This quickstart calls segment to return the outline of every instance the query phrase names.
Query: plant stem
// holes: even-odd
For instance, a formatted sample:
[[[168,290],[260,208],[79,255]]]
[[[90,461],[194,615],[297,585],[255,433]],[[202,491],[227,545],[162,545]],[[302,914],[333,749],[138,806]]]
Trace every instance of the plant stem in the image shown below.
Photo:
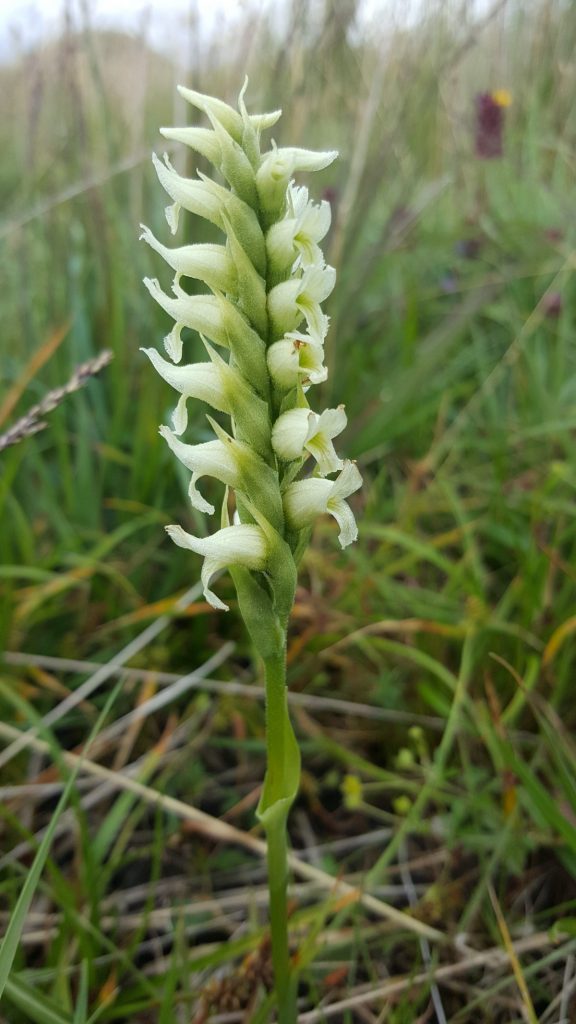
[[[266,826],[268,850],[267,855],[272,954],[278,1005],[278,1024],[296,1024],[296,988],[290,965],[287,905],[288,868],[287,851],[287,817],[290,801],[289,796],[287,736],[291,729],[289,722],[286,692],[286,666],[285,651],[280,655],[266,659],[266,695],[267,770],[270,792],[274,794],[279,803],[278,812],[271,817]]]

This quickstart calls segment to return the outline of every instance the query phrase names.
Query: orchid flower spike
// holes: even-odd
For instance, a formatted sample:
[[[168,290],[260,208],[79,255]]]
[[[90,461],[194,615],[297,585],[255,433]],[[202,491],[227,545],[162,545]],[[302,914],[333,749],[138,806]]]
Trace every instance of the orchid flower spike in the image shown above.
[[[347,424],[343,406],[315,413],[306,400],[310,387],[325,381],[324,344],[330,320],[322,307],[335,285],[335,270],[326,264],[320,245],[330,229],[330,205],[312,201],[308,188],[293,177],[326,169],[338,154],[272,145],[262,153],[261,134],[277,122],[280,113],[248,114],[244,100],[245,84],[236,107],[182,86],[179,93],[207,119],[204,125],[161,128],[163,137],[187,146],[216,168],[221,184],[200,173],[188,179],[178,174],[167,158],[153,157],[156,173],[171,202],[165,213],[172,233],[177,233],[181,208],[211,223],[215,237],[206,243],[167,245],[143,224],[141,238],[163,258],[172,273],[172,284],[147,278],[144,282],[153,299],[174,322],[164,341],[167,359],[154,348],[142,349],[157,371],[180,396],[170,426],[162,425],[159,432],[176,458],[191,472],[189,495],[192,506],[201,513],[214,514],[215,508],[198,490],[199,479],[211,476],[224,490],[221,516],[222,528],[211,536],[198,538],[178,526],[166,527],[174,543],[204,557],[202,577],[206,599],[218,610],[227,607],[210,588],[213,575],[229,567],[249,630],[264,657],[270,637],[283,635],[293,600],[298,559],[314,518],[327,512],[338,521],[342,547],[357,538],[355,519],[346,499],[361,485],[357,466],[341,459],[333,444]],[[196,398],[226,422],[209,421],[215,434],[211,440],[185,439],[190,402]],[[200,335],[209,359],[194,363],[184,356],[189,332]],[[314,460],[313,477],[297,479],[308,457]],[[201,285],[188,291],[182,284],[187,277]]]

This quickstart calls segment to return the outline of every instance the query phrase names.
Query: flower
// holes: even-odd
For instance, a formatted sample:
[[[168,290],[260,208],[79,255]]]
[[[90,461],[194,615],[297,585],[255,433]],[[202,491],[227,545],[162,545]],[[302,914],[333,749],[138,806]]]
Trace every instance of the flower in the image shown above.
[[[230,220],[239,239],[246,248],[259,272],[263,272],[265,265],[265,246],[264,237],[255,211],[235,194],[201,174],[196,179],[182,177],[174,169],[165,153],[163,164],[153,152],[152,158],[159,180],[168,194],[174,201],[172,205],[166,208],[166,218],[173,235],[178,230],[179,213],[182,208],[209,221],[221,230],[226,231],[226,216]]]
[[[308,201],[308,189],[304,187],[296,187],[292,181],[289,186],[288,197],[289,213],[284,219],[272,225],[266,234],[266,250],[272,270],[278,274],[285,272],[298,256],[303,267],[322,264],[323,256],[318,244],[328,232],[331,221],[330,203],[323,201],[318,205]]]
[[[189,494],[192,505],[199,510],[211,515],[216,510],[202,496],[196,488],[197,481],[204,476],[210,476],[230,487],[252,497],[257,496],[270,520],[277,521],[282,519],[282,509],[273,485],[273,472],[249,445],[229,435],[208,415],[208,420],[217,435],[217,439],[194,445],[185,444],[166,426],[160,426],[159,432],[180,462],[192,471]]]
[[[268,546],[262,529],[258,526],[241,524],[222,528],[210,537],[198,538],[186,532],[178,525],[168,525],[166,530],[170,537],[179,547],[188,549],[204,556],[201,578],[206,599],[215,609],[228,610],[228,606],[221,601],[209,588],[210,581],[216,572],[229,566],[242,566],[248,569],[261,571],[265,569],[268,555]]]
[[[145,241],[157,252],[161,255],[168,264],[177,274],[200,280],[213,290],[227,292],[236,291],[236,275],[234,266],[224,246],[215,244],[197,244],[173,248],[162,245],[145,225],[140,225],[142,232],[140,239]]]
[[[217,410],[226,413],[231,413],[230,386],[235,382],[229,378],[235,372],[224,364],[209,362],[197,363],[181,366],[175,366],[167,361],[154,349],[142,348],[159,374],[182,396],[173,415],[174,428],[177,434],[183,433],[187,424],[187,414],[186,403],[189,398],[196,398],[205,402]]]
[[[270,375],[276,385],[287,390],[295,387],[300,380],[303,386],[320,383],[326,380],[328,375],[327,368],[323,365],[324,351],[323,346],[315,341],[308,335],[303,335],[296,332],[289,332],[283,339],[272,344],[267,351],[267,362]]]
[[[268,294],[268,308],[273,338],[278,339],[288,332],[295,330],[305,317],[309,332],[314,340],[321,343],[327,334],[328,318],[322,313],[320,305],[330,294],[334,287],[336,273],[333,267],[318,264],[306,268],[301,276],[293,277],[274,286]]]
[[[182,342],[180,333],[183,327],[193,328],[221,346],[227,346],[227,337],[222,319],[220,303],[215,295],[189,295],[180,288],[176,277],[173,286],[174,298],[164,293],[156,279],[144,278],[144,284],[155,301],[176,321],[176,325],[164,340],[165,348],[172,359],[176,362],[180,361],[182,354]]]
[[[475,150],[478,157],[482,159],[493,159],[503,155],[503,144],[504,110],[511,104],[511,97],[507,90],[498,90],[479,94],[476,99]]]
[[[192,471],[189,494],[192,505],[199,510],[211,515],[216,510],[201,496],[196,487],[196,483],[201,477],[209,475],[232,488],[239,488],[242,481],[240,463],[242,456],[254,457],[251,449],[227,435],[228,442],[217,439],[194,445],[185,444],[165,425],[159,427],[159,432],[167,442],[170,448],[182,464]]]
[[[361,487],[362,478],[354,462],[347,461],[336,480],[323,479],[314,477],[294,482],[288,486],[283,496],[284,510],[288,524],[294,529],[299,530],[312,524],[320,514],[329,513],[337,522],[340,529],[339,540],[343,548],[356,540],[358,532],[354,516],[345,499]]]
[[[317,462],[320,475],[325,476],[342,468],[344,463],[336,454],[331,440],[345,429],[347,422],[343,404],[336,409],[327,409],[322,414],[318,414],[307,408],[297,408],[283,413],[275,422],[272,433],[272,446],[277,455],[284,461],[292,461],[300,458],[307,452],[313,455]]]
[[[262,156],[260,165],[256,173],[256,183],[261,210],[271,221],[279,219],[285,207],[287,190],[293,174],[299,171],[319,171],[330,165],[337,158],[337,151],[319,152],[296,148],[274,148]]]

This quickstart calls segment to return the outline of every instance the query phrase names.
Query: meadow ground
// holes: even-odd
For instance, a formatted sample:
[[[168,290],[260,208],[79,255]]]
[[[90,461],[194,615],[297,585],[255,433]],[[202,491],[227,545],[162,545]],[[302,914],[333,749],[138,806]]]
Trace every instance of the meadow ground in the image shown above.
[[[187,483],[156,433],[173,400],[138,350],[159,343],[169,323],[140,284],[144,275],[164,274],[160,261],[137,240],[141,220],[166,240],[163,198],[148,158],[160,125],[181,122],[192,113],[174,102],[176,80],[233,101],[248,71],[251,110],[283,108],[277,142],[340,149],[341,160],[309,184],[331,198],[335,217],[326,254],[339,273],[330,303],[329,376],[321,402],[345,401],[350,422],[342,446],[360,464],[366,483],[354,503],[361,530],[357,545],[340,553],[332,521],[319,523],[302,568],[289,645],[291,706],[303,753],[302,790],[291,817],[294,877],[291,927],[300,973],[301,1021],[571,1024],[576,1019],[575,456],[576,6],[563,0],[504,1],[474,13],[467,3],[430,4],[417,24],[395,23],[383,2],[369,28],[355,24],[356,0],[325,4],[294,0],[280,34],[257,6],[237,30],[202,43],[190,23],[185,68],[150,48],[145,28],[130,36],[96,31],[84,7],[60,37],[0,68],[1,318],[0,432],[106,348],[112,363],[48,415],[46,430],[0,452],[0,707],[0,931],[9,935],[0,958],[1,1024],[158,1024],[272,1020],[264,865],[254,813],[264,768],[264,714],[260,673],[235,610],[231,581],[217,584],[233,611],[217,614],[202,600],[197,559],[181,557],[165,539],[163,524],[180,521],[203,533],[210,527],[187,503]],[[71,773],[89,736],[93,742],[74,783]],[[191,440],[208,437],[199,411]],[[189,219],[187,237],[202,240],[203,227]],[[25,747],[10,744],[36,726]],[[181,171],[188,157],[172,151]]]

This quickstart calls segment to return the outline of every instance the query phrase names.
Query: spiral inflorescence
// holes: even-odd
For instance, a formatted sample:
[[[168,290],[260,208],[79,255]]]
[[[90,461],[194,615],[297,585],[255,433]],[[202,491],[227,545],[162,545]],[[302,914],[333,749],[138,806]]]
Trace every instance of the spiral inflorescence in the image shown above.
[[[224,234],[226,243],[194,244],[171,248],[164,245],[144,226],[142,236],[175,271],[171,295],[164,292],[156,279],[144,281],[152,296],[175,321],[164,342],[167,359],[154,349],[144,349],[157,371],[180,395],[170,426],[162,425],[159,431],[177,458],[191,471],[189,494],[192,505],[208,515],[215,512],[197,486],[202,476],[211,476],[225,485],[221,528],[209,537],[195,537],[177,525],[166,528],[176,544],[205,556],[202,573],[206,599],[216,608],[227,608],[209,587],[214,573],[226,566],[232,573],[245,619],[264,656],[267,640],[261,637],[261,622],[270,613],[284,629],[293,598],[297,563],[317,515],[328,512],[338,521],[342,547],[357,539],[356,523],[346,498],[362,484],[356,464],[339,459],[332,441],[347,425],[343,406],[317,413],[310,409],[306,395],[312,385],[325,381],[324,346],[329,321],[321,306],[335,285],[335,270],[326,264],[319,244],[330,229],[330,204],[311,202],[307,188],[294,184],[294,173],[321,170],[338,154],[275,146],[261,153],[261,132],[274,126],[281,112],[249,116],[241,91],[237,110],[219,100],[182,87],[180,94],[207,117],[211,127],[161,128],[164,137],[188,145],[212,163],[226,184],[218,184],[202,174],[190,179],[178,175],[167,158],[153,158],[158,177],[172,201],[165,214],[173,234],[177,231],[181,208],[206,219]],[[181,440],[188,422],[188,401],[195,397],[228,418],[225,426],[209,416],[214,439],[194,446]],[[205,362],[182,364],[184,327],[199,332],[206,351]],[[210,291],[190,296],[180,283],[186,276],[201,281]],[[234,523],[228,519],[230,491],[235,497]]]

